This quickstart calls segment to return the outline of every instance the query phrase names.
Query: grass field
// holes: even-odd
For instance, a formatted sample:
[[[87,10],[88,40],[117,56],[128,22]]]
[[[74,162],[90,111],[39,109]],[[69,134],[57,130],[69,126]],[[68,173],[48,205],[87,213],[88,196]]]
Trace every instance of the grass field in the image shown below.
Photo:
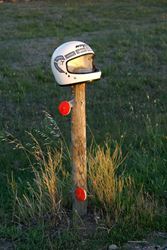
[[[0,3],[0,150],[0,222],[0,244],[13,245],[13,249],[100,249],[112,243],[121,244],[129,240],[140,239],[152,231],[167,231],[167,215],[166,211],[167,199],[167,100],[167,0],[145,0],[133,1],[129,0],[69,1],[50,0],[14,3]],[[70,99],[71,95],[71,88],[61,88],[56,84],[51,71],[50,64],[51,56],[55,48],[63,42],[76,39],[84,41],[92,47],[96,53],[96,63],[102,72],[102,80],[87,86],[87,126],[88,150],[92,144],[94,149],[90,154],[90,166],[98,166],[99,157],[103,157],[102,166],[107,168],[105,157],[111,158],[108,148],[112,153],[117,144],[121,149],[124,160],[117,174],[131,179],[130,194],[125,192],[120,204],[118,201],[113,205],[103,200],[90,183],[90,203],[89,208],[91,217],[94,210],[99,214],[100,220],[92,230],[89,222],[90,235],[75,229],[52,223],[50,218],[41,218],[37,221],[32,219],[35,215],[35,211],[26,223],[20,216],[19,221],[14,216],[14,204],[16,195],[12,191],[17,183],[17,195],[22,195],[27,189],[27,182],[34,186],[34,175],[37,176],[37,172],[33,172],[25,153],[24,147],[32,151],[39,147],[33,138],[37,139],[45,152],[45,144],[49,145],[51,149],[55,149],[61,143],[59,138],[60,130],[66,143],[70,148],[70,117],[63,118],[58,115],[57,107],[61,100]],[[64,214],[71,209],[71,202],[64,197],[68,197],[68,186],[70,189],[70,162],[63,157],[63,163],[66,179],[62,187],[63,191]],[[36,154],[35,160],[31,155],[30,158],[37,168],[40,164]],[[6,134],[11,134],[22,142],[10,143],[13,139]],[[64,226],[68,224],[67,216],[61,216]],[[51,115],[53,121],[48,117],[47,113]],[[107,142],[106,150],[102,149]],[[29,208],[23,207],[26,212]]]

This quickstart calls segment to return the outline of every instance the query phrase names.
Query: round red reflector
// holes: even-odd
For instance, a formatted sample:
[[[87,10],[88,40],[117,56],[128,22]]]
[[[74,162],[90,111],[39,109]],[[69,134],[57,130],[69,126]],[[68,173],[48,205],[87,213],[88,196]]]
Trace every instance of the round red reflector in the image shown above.
[[[78,201],[85,201],[87,197],[86,191],[82,188],[77,187],[75,191],[75,196]]]
[[[68,101],[64,101],[60,103],[58,107],[59,112],[62,116],[66,116],[70,113],[71,109],[71,106],[69,102]]]

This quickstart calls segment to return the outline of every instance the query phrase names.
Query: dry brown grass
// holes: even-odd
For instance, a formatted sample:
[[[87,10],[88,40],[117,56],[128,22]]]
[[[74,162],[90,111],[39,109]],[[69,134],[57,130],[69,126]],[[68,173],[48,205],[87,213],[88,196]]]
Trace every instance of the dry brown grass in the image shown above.
[[[144,191],[142,187],[138,189],[135,184],[134,180],[131,176],[125,175],[125,170],[122,174],[118,169],[125,159],[122,155],[121,147],[117,144],[112,154],[111,150],[108,144],[105,144],[105,147],[98,146],[96,151],[90,152],[88,157],[89,173],[89,183],[90,195],[96,204],[98,208],[102,208],[104,219],[106,220],[106,224],[110,227],[114,223],[123,218],[129,221],[131,220],[134,224],[142,221],[142,217],[145,221],[146,217],[150,223],[153,219],[157,211],[158,205],[154,198]]]
[[[34,178],[32,182],[27,182],[27,192],[23,193],[22,196],[18,195],[17,186],[13,178],[11,182],[13,191],[15,198],[15,204],[14,215],[20,220],[26,222],[47,217],[51,217],[53,222],[56,222],[56,219],[61,215],[63,210],[61,206],[62,196],[61,192],[60,185],[59,173],[65,173],[62,167],[62,152],[57,150],[51,150],[48,146],[46,154],[44,153],[40,145],[33,135],[31,135],[32,139],[34,143],[33,149],[33,153],[37,163],[37,165],[32,165],[32,170]]]
[[[125,188],[131,188],[132,184],[132,180],[130,176],[125,178],[123,175],[117,175],[117,171],[119,166],[121,165],[124,160],[120,146],[116,145],[115,151],[111,154],[111,150],[108,144],[106,144],[105,147],[106,148],[98,146],[96,152],[90,153],[88,161],[89,167],[89,175],[91,190],[92,195],[98,200],[108,214],[114,206],[115,208],[114,215],[115,219],[121,213],[122,206],[119,200],[120,196]]]

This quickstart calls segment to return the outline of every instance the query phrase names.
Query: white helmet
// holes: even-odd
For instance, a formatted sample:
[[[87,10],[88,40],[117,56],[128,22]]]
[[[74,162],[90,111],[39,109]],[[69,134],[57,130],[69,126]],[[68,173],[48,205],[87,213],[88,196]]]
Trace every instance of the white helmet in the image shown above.
[[[95,55],[92,49],[86,44],[82,42],[78,41],[70,41],[72,42],[67,42],[58,47],[54,52],[51,59],[51,65],[52,71],[56,80],[59,85],[63,86],[84,82],[89,82],[95,80],[100,79],[101,75],[101,71],[97,70],[93,64],[94,56]]]

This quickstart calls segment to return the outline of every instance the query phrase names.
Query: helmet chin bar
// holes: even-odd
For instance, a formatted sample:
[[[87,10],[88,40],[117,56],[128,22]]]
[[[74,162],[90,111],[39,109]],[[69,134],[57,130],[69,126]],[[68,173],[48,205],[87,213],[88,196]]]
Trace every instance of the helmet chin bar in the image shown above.
[[[87,83],[92,82],[96,80],[100,79],[101,75],[101,71],[97,70],[96,71],[91,73],[92,74],[88,73],[84,73],[78,74],[67,73],[68,77],[65,83],[58,84],[61,86],[67,86],[75,84],[79,84],[85,82]]]

